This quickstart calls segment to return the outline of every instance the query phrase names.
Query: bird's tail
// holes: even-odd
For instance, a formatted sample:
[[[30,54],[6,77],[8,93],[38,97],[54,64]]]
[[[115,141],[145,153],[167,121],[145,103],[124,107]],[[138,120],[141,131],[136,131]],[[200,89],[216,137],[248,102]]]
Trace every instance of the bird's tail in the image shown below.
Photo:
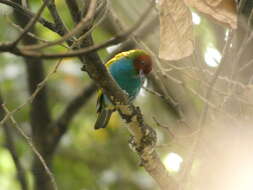
[[[96,121],[95,126],[94,128],[96,129],[105,128],[107,125],[110,119],[111,115],[113,112],[113,110],[109,109],[102,109],[98,114],[97,120]]]

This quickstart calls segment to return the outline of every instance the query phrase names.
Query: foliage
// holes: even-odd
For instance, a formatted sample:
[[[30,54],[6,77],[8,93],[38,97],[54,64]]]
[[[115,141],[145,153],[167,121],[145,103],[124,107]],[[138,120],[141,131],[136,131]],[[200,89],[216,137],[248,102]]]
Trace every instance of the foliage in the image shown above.
[[[75,189],[100,190],[159,189],[158,185],[146,171],[138,165],[144,164],[142,154],[137,155],[128,145],[129,138],[128,125],[122,121],[119,113],[114,113],[109,125],[106,129],[95,131],[93,127],[96,117],[96,104],[95,87],[91,87],[90,72],[85,73],[81,69],[85,63],[92,64],[104,62],[116,53],[131,48],[144,48],[153,56],[154,66],[153,73],[148,79],[147,85],[141,92],[135,103],[141,109],[145,122],[154,128],[158,137],[156,148],[160,158],[164,161],[173,152],[181,156],[184,161],[178,171],[168,170],[170,179],[176,179],[184,189],[225,189],[233,183],[227,182],[221,183],[216,176],[222,179],[233,179],[228,173],[233,168],[241,174],[243,169],[237,169],[238,162],[230,157],[234,157],[249,164],[252,156],[247,149],[253,143],[250,142],[252,129],[250,129],[251,99],[252,76],[247,69],[238,70],[242,68],[251,68],[252,56],[248,52],[252,44],[251,27],[246,30],[240,25],[238,31],[232,31],[225,25],[218,24],[196,11],[211,15],[215,11],[219,12],[212,17],[220,21],[222,12],[221,1],[208,1],[213,7],[207,12],[204,6],[196,1],[187,0],[187,6],[193,4],[197,10],[190,9],[181,1],[180,2],[189,17],[185,18],[188,25],[184,27],[193,29],[187,39],[195,39],[193,55],[177,61],[165,61],[158,58],[157,48],[164,43],[159,43],[158,9],[153,8],[145,18],[144,24],[134,34],[125,36],[128,41],[122,40],[119,46],[110,46],[95,52],[91,52],[84,55],[85,61],[79,59],[81,55],[74,57],[65,58],[61,60],[33,59],[17,56],[11,51],[2,53],[1,48],[5,46],[0,43],[0,66],[1,98],[6,107],[11,111],[26,102],[24,106],[13,115],[19,126],[32,140],[50,168],[60,190]],[[0,189],[21,189],[17,166],[14,162],[5,127],[9,127],[16,153],[25,171],[21,175],[25,176],[29,189],[41,190],[47,186],[39,181],[50,183],[47,174],[40,164],[36,165],[36,157],[27,143],[13,126],[9,119],[0,129]],[[103,0],[97,2],[102,8],[97,10],[91,26],[98,24],[82,43],[88,46],[101,43],[134,25],[144,10],[135,8],[148,6],[148,1],[124,1],[112,0],[109,7]],[[0,41],[4,42],[13,41],[21,33],[15,24],[22,25],[15,10],[8,8],[0,2]],[[76,2],[71,0],[61,1],[57,0],[56,6],[67,29],[72,29],[76,24],[67,2]],[[31,31],[40,43],[44,43],[41,39],[49,41],[59,39],[60,35],[53,32],[37,22]],[[180,14],[163,21],[163,26],[172,22],[167,29],[173,27],[174,34],[180,31],[183,37],[185,34],[179,23],[181,18]],[[69,40],[46,49],[44,53],[54,53],[70,51]],[[175,38],[166,31],[166,39],[174,41],[172,49],[185,43],[185,38]],[[31,103],[29,98],[39,82],[47,76],[44,89],[42,87]],[[30,10],[35,13],[40,9],[42,2],[37,0],[29,0]],[[42,13],[42,17],[53,23],[55,18],[47,7]],[[42,66],[32,78],[33,72],[29,71],[32,67],[28,60],[36,61],[32,63]],[[242,14],[233,12],[225,23],[235,26],[235,16]],[[201,22],[195,25],[191,24],[190,11],[198,16]],[[246,41],[240,54],[240,44],[243,40],[236,43],[232,41],[238,37],[245,36]],[[48,125],[34,129],[46,120],[45,114],[49,114]],[[59,134],[64,135],[59,137],[60,142],[56,141],[52,143],[51,138]],[[89,4],[77,1],[79,8],[84,9]],[[234,146],[241,148],[241,153],[231,147],[231,140]],[[79,102],[72,107],[74,114],[68,109],[75,101]],[[178,160],[171,160],[169,166],[177,164]],[[23,46],[30,43],[22,38]],[[166,47],[163,47],[166,55],[170,53]],[[208,65],[210,58],[216,65]],[[61,131],[66,121],[66,131]],[[109,14],[102,15],[105,8]],[[80,36],[76,35],[70,40],[75,40]],[[88,26],[83,32],[90,32]],[[208,55],[208,49],[215,53]],[[238,183],[244,181],[238,176]],[[1,119],[6,114],[0,112]],[[45,99],[46,105],[40,105]],[[33,114],[36,108],[39,114]],[[229,128],[226,123],[233,123]],[[34,80],[38,80],[36,84],[32,84]],[[248,168],[242,164],[241,168]],[[50,186],[47,190],[54,189]],[[210,183],[210,187],[205,186]]]

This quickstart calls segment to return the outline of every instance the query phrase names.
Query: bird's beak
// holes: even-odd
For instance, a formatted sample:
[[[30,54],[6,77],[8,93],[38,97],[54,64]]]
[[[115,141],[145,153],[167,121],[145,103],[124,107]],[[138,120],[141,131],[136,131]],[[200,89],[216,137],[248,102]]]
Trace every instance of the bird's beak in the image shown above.
[[[144,73],[142,69],[140,69],[139,73],[140,77],[145,77]]]
[[[140,69],[139,74],[139,75],[141,79],[141,81],[144,81],[145,79],[145,75],[142,69],[141,71]]]

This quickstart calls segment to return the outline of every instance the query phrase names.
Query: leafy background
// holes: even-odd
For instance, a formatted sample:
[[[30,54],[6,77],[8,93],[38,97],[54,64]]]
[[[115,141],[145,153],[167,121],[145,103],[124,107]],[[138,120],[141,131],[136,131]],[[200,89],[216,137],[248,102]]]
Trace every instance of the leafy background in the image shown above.
[[[154,81],[158,81],[166,87],[167,97],[176,97],[186,114],[186,120],[191,127],[178,124],[178,115],[174,113],[174,109],[166,100],[143,89],[136,101],[136,105],[140,106],[146,119],[157,131],[159,140],[157,149],[169,171],[177,179],[182,179],[185,163],[188,158],[192,140],[191,136],[196,127],[197,118],[205,104],[198,95],[192,93],[189,89],[197,89],[197,94],[202,94],[205,89],[201,85],[201,81],[210,76],[200,77],[199,73],[182,69],[186,66],[193,66],[196,56],[202,68],[214,73],[221,59],[222,51],[228,33],[229,25],[233,27],[235,14],[228,18],[229,22],[224,25],[202,14],[200,10],[206,10],[195,1],[186,1],[193,6],[188,19],[193,20],[193,33],[196,44],[194,56],[178,61],[161,61],[154,69],[153,75],[149,77],[147,86],[157,90],[160,86]],[[119,190],[159,189],[154,181],[139,165],[138,157],[129,147],[127,143],[129,136],[124,124],[116,112],[105,130],[94,131],[93,127],[96,117],[96,96],[94,95],[74,118],[68,131],[62,139],[53,159],[52,170],[56,178],[59,189],[64,190],[70,189],[91,190]],[[236,170],[239,163],[230,158],[234,156],[234,149],[229,151],[231,146],[230,142],[238,131],[233,129],[228,132],[226,122],[222,119],[207,127],[200,153],[194,163],[191,175],[192,179],[186,189],[225,189],[244,189],[251,185],[250,178],[239,176],[234,184],[225,180],[231,170]],[[81,92],[83,88],[89,85],[91,81],[87,75],[81,71],[81,64],[77,58],[65,58],[56,73],[50,77],[47,83],[49,108],[53,118],[57,118],[71,100]],[[2,96],[10,111],[26,101],[29,95],[26,81],[27,77],[23,59],[8,53],[1,53],[0,58],[0,77],[1,85],[0,90]],[[6,138],[1,127],[0,132],[0,189],[21,189],[17,179],[15,166],[6,144]],[[159,42],[159,14],[158,9],[153,9],[146,21],[147,23],[134,37],[135,42],[141,47],[148,48],[151,53],[158,56]],[[148,2],[143,0],[139,1],[122,1],[112,0],[109,7],[123,24],[123,28],[127,28],[133,24],[141,13]],[[33,177],[31,171],[32,154],[28,146],[15,130],[11,128],[20,160],[26,170],[25,175],[28,180],[30,190],[33,185]],[[14,20],[11,8],[0,4],[0,41],[12,40],[19,32],[11,24]],[[111,28],[109,21],[105,18],[101,24],[95,28],[92,34],[96,43],[102,42],[115,34],[116,30]],[[29,104],[14,115],[22,128],[27,134],[31,134],[29,119]],[[74,24],[64,2],[57,0],[56,5],[68,28],[72,28]],[[171,80],[159,78],[161,74],[159,70],[167,71],[172,68],[171,75],[184,82],[188,90],[183,92],[179,84],[172,84]],[[44,39],[51,40],[58,39],[57,35],[37,24],[36,29],[38,36]],[[236,156],[243,162],[248,152],[245,144],[249,146],[251,130],[247,127],[242,133],[246,134],[244,144],[238,144],[246,149]],[[105,62],[112,53],[114,46],[99,51],[100,58]],[[42,5],[40,0],[29,0],[31,8],[34,12]],[[217,14],[215,19],[224,18],[219,14],[226,9],[217,6],[212,8]],[[44,61],[44,67],[48,73],[56,61]],[[240,166],[240,172],[244,174],[250,172],[246,167]],[[56,52],[63,50],[63,47],[58,46],[49,50]],[[52,19],[47,9],[42,15],[48,19]],[[232,162],[224,170],[220,169],[226,161]],[[172,170],[174,166],[180,163],[181,158],[183,161],[180,168]],[[211,100],[218,104],[221,99],[217,97]],[[170,64],[182,67],[181,70],[173,68]],[[162,127],[153,118],[166,125],[166,127]],[[178,139],[173,135],[185,136]],[[202,11],[209,16],[213,13]],[[189,80],[188,75],[192,76],[194,80]],[[217,179],[217,172],[220,176],[221,181]],[[227,156],[222,153],[225,148]],[[240,187],[239,183],[246,186]],[[249,122],[244,126],[250,126]],[[246,158],[247,163],[251,160]],[[207,188],[206,184],[211,184]],[[252,157],[251,153],[248,157]]]

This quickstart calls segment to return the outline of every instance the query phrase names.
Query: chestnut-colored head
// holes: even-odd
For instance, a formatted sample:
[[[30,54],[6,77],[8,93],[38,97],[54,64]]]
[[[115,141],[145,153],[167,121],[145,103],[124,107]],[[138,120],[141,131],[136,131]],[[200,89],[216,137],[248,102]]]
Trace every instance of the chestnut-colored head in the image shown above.
[[[137,50],[132,50],[132,55],[130,54],[132,59],[133,59],[134,66],[139,74],[140,70],[141,71],[146,75],[150,73],[152,69],[152,62],[151,58],[146,52],[142,50],[136,49]]]
[[[137,56],[134,60],[134,65],[138,72],[139,71],[144,71],[142,72],[146,75],[150,73],[152,69],[152,61],[149,55],[146,55],[145,54]]]

